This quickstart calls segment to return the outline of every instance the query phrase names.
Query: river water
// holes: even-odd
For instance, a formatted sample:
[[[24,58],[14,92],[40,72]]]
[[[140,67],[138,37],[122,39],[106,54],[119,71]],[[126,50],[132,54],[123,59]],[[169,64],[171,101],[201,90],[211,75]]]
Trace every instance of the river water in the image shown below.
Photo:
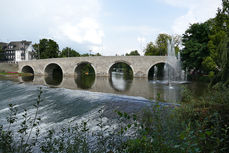
[[[83,120],[91,120],[89,127],[93,128],[97,122],[94,122],[98,116],[98,110],[102,108],[103,112],[104,120],[108,121],[116,118],[114,111],[116,109],[130,113],[135,113],[142,110],[142,109],[151,105],[155,99],[159,99],[162,105],[172,105],[178,103],[181,99],[181,94],[184,86],[190,89],[198,96],[202,93],[199,91],[203,91],[200,87],[206,88],[206,85],[194,82],[187,84],[174,84],[171,89],[167,84],[160,83],[156,83],[147,79],[137,78],[130,80],[124,79],[123,75],[116,73],[112,73],[112,77],[98,77],[90,76],[82,78],[78,77],[78,78],[71,77],[58,79],[48,78],[42,76],[28,77],[8,77],[0,78],[0,124],[7,125],[6,118],[9,114],[9,106],[10,102],[18,107],[19,121],[17,122],[15,127],[19,126],[23,109],[27,110],[29,115],[35,112],[34,104],[36,103],[39,87],[42,87],[43,92],[41,105],[39,109],[39,115],[43,121],[40,123],[41,133],[46,131],[49,128],[58,127],[55,125],[65,125],[72,121],[79,122]]]

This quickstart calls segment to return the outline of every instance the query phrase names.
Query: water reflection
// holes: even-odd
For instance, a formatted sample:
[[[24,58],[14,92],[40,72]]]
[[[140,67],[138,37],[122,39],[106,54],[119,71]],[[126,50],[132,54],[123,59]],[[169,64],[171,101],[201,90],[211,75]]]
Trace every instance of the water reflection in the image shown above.
[[[56,86],[60,85],[62,83],[63,77],[62,75],[47,75],[49,76],[45,76],[45,81],[47,85]]]
[[[108,93],[119,94],[138,97],[143,97],[152,100],[156,100],[176,103],[177,102],[181,100],[181,95],[182,87],[185,86],[193,90],[198,90],[198,85],[194,84],[187,84],[183,85],[179,84],[175,84],[172,89],[170,88],[169,88],[168,84],[155,84],[151,81],[148,81],[148,79],[140,78],[133,78],[133,80],[125,80],[122,76],[114,74],[112,78],[106,77],[99,77],[89,76],[84,78],[76,77],[64,77],[60,79],[55,80],[54,78],[38,76],[35,76],[32,82],[23,81],[26,79],[21,79],[18,81],[38,85],[42,84],[43,85],[48,85],[53,87],[64,88],[75,90],[87,90],[93,92]]]
[[[139,97],[143,97],[147,99],[153,100],[157,100],[167,102],[171,102],[176,103],[180,101],[181,99],[183,87],[187,87],[195,94],[194,96],[198,97],[204,94],[205,89],[208,88],[206,84],[195,82],[188,84],[173,84],[171,89],[167,83],[154,83],[154,81],[150,81],[145,78],[134,78],[131,80],[127,80],[121,75],[114,72],[111,78],[107,77],[97,77],[89,75],[84,77],[56,77],[34,76],[34,78],[30,77],[24,77],[14,78],[13,81],[24,82],[28,84],[41,85],[47,85],[52,87],[72,89],[73,90],[86,90],[92,92],[108,93]],[[12,80],[11,77],[7,79]]]
[[[112,71],[111,76],[109,80],[109,82],[112,88],[117,91],[120,92],[128,91],[130,89],[132,81],[132,79],[127,79],[124,75],[124,73],[117,72],[113,72]]]
[[[93,74],[89,74],[87,75],[79,75],[75,77],[75,83],[76,83],[78,88],[84,89],[88,89],[92,88],[92,87],[95,82],[95,75]]]
[[[30,76],[22,76],[22,81],[25,82],[32,82],[34,79],[34,75]]]

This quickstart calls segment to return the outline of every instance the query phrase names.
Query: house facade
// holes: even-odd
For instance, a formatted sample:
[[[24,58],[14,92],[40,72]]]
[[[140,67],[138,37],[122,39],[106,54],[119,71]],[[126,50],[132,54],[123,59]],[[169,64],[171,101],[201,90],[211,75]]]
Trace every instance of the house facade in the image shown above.
[[[2,58],[0,60],[6,62],[12,63],[16,63],[20,61],[25,61],[32,60],[33,58],[32,54],[33,52],[32,42],[31,41],[27,41],[23,40],[24,41],[13,41],[9,43],[0,43]]]

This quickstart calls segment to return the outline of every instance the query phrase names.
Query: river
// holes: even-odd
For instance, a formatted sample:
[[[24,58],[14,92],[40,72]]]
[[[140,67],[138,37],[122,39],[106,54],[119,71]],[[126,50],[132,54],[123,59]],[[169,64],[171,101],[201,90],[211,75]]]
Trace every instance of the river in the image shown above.
[[[206,85],[200,83],[194,82],[187,84],[174,84],[171,89],[167,84],[160,83],[156,83],[147,79],[137,78],[130,80],[124,79],[123,75],[116,73],[112,73],[112,77],[100,77],[90,76],[82,78],[75,78],[73,77],[57,79],[49,78],[41,76],[23,77],[4,77],[0,78],[0,124],[7,125],[6,118],[9,114],[9,104],[11,103],[18,107],[18,111],[19,121],[17,122],[15,127],[19,126],[23,109],[27,110],[29,114],[33,114],[35,111],[33,104],[35,104],[39,92],[38,91],[39,87],[42,87],[43,92],[41,105],[39,109],[39,115],[43,121],[40,123],[41,133],[46,131],[49,128],[57,127],[55,125],[65,125],[72,121],[79,122],[83,120],[91,120],[89,127],[93,128],[97,122],[93,122],[98,118],[98,110],[102,108],[105,121],[116,119],[114,111],[116,109],[130,113],[136,113],[144,108],[150,106],[158,98],[162,105],[172,105],[180,102],[183,88],[186,87],[192,90],[198,96],[202,94],[200,91],[204,91],[200,87],[206,88]]]

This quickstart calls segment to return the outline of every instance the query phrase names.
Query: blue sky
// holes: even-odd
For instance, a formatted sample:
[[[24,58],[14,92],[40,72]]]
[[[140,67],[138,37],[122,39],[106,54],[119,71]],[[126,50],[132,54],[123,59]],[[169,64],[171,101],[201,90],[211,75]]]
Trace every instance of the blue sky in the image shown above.
[[[31,40],[34,44],[43,38],[47,38],[55,40],[59,45],[61,49],[64,47],[70,47],[81,53],[87,52],[91,49],[93,53],[99,52],[103,55],[121,55],[136,49],[142,54],[145,46],[149,41],[154,41],[159,33],[167,33],[171,35],[180,34],[181,36],[191,23],[203,22],[210,18],[215,16],[217,8],[221,6],[221,0],[38,0],[40,1],[34,0],[0,0],[1,9],[0,10],[0,41],[6,42],[18,40]]]

